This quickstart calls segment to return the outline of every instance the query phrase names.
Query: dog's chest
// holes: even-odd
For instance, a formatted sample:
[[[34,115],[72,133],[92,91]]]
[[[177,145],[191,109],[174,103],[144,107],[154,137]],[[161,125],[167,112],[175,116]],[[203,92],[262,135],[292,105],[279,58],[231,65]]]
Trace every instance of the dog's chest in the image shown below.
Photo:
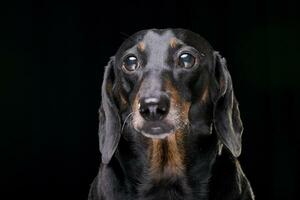
[[[161,140],[155,139],[151,141],[151,146],[150,144],[148,153],[149,161],[149,171],[150,179],[154,181],[159,181],[165,179],[171,179],[176,177],[178,178],[184,175],[185,171],[184,151],[182,139],[182,134],[178,133],[169,136],[166,140]]]
[[[147,200],[158,199],[171,200],[175,200],[190,199],[188,197],[190,189],[187,184],[186,178],[184,154],[185,154],[183,146],[182,138],[182,134],[175,134],[164,140],[152,140],[150,145],[148,154],[149,162],[149,171],[146,184],[144,184],[140,194],[143,196],[139,199]]]

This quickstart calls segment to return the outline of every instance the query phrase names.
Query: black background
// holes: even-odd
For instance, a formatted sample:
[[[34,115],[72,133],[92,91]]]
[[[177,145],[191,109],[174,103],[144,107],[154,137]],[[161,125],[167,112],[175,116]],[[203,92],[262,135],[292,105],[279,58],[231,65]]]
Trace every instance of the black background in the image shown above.
[[[100,162],[99,158],[97,128],[98,119],[97,112],[100,102],[100,86],[102,81],[103,67],[115,52],[126,36],[142,29],[176,27],[187,28],[204,36],[227,60],[232,77],[244,124],[243,149],[240,161],[252,185],[258,199],[297,199],[300,179],[298,157],[300,137],[299,132],[299,63],[299,38],[300,32],[296,1],[249,0],[205,1],[173,1],[169,0],[120,2],[112,1],[74,1],[66,2],[54,1],[20,1],[1,6],[1,53],[0,57],[1,75],[1,143],[1,195],[9,195],[9,199],[25,198],[34,199],[86,199],[89,186],[96,174]]]

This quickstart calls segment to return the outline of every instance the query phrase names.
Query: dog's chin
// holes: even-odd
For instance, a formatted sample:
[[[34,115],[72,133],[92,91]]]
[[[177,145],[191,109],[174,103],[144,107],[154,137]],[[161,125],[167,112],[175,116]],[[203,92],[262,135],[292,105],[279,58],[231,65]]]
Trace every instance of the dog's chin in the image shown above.
[[[145,122],[142,127],[138,129],[135,129],[139,132],[144,136],[148,138],[155,139],[163,139],[167,137],[173,133],[174,127],[173,125],[167,123],[155,122]]]

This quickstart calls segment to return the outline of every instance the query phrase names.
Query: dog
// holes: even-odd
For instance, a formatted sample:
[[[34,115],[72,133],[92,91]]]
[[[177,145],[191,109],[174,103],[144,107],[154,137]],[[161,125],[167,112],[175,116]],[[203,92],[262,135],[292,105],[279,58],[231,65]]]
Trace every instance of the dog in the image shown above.
[[[237,159],[241,152],[241,139],[243,128],[238,103],[235,97],[231,77],[224,58],[201,36],[191,31],[182,29],[151,29],[138,32],[128,38],[120,47],[115,55],[111,58],[106,67],[102,87],[102,101],[99,111],[99,143],[101,155],[101,162],[98,174],[91,185],[88,200],[221,200],[253,200],[254,196],[249,182],[243,172]]]

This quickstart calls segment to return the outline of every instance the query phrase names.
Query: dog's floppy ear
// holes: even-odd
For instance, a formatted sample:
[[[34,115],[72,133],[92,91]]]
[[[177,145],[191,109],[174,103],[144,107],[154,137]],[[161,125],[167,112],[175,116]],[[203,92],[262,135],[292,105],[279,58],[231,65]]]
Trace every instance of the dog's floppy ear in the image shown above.
[[[217,95],[214,104],[214,127],[217,133],[220,140],[230,151],[235,157],[239,156],[241,152],[241,138],[243,130],[243,127],[238,106],[238,103],[235,97],[232,84],[232,80],[226,65],[226,61],[218,52],[214,52],[215,64],[215,76],[217,81],[218,89]]]
[[[114,81],[114,71],[113,67],[114,57],[112,57],[109,62],[105,69],[102,87],[102,100],[101,105],[99,111],[99,131],[98,129],[100,150],[102,159],[102,163],[107,164],[109,163],[118,145],[120,138],[120,119],[117,108],[114,101],[112,94],[113,85]]]

